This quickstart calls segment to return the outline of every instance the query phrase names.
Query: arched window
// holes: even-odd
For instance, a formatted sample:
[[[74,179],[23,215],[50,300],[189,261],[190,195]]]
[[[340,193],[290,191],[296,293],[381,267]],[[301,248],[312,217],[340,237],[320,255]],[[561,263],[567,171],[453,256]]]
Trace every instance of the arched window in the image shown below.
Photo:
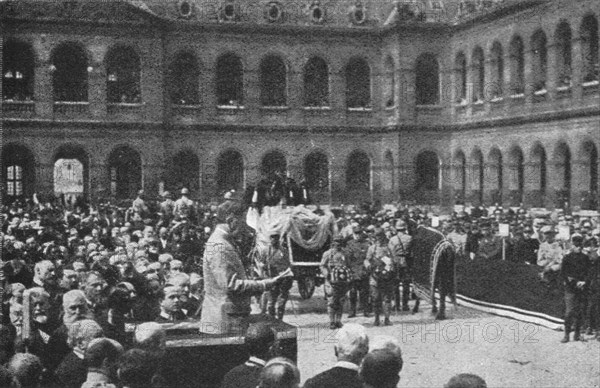
[[[453,184],[455,192],[455,200],[462,203],[465,199],[466,189],[466,159],[464,153],[460,150],[455,153],[453,160],[452,172]]]
[[[534,79],[534,91],[546,90],[547,84],[547,40],[546,35],[543,30],[537,30],[533,35],[531,39],[532,55],[532,72]]]
[[[2,148],[2,163],[3,169],[2,173],[4,182],[5,193],[8,199],[14,199],[23,196],[29,197],[33,194],[35,173],[34,168],[34,159],[33,155],[29,149],[23,146],[14,144],[8,144]]]
[[[66,200],[73,204],[78,197],[83,196],[88,192],[87,184],[89,177],[89,157],[83,148],[79,146],[65,145],[59,148],[54,158],[54,193],[58,195],[64,194]]]
[[[558,184],[557,191],[557,199],[558,201],[557,206],[561,208],[568,205],[570,203],[571,181],[572,174],[571,169],[571,155],[569,147],[566,143],[561,142],[556,146],[554,154],[554,165],[555,169],[554,173]]]
[[[384,162],[382,171],[381,176],[381,185],[382,189],[388,192],[393,195],[395,190],[396,185],[395,178],[395,169],[394,158],[392,152],[388,150],[384,156]]]
[[[472,151],[470,158],[471,191],[473,189],[473,197],[474,205],[478,205],[483,202],[484,182],[484,166],[483,155],[480,149],[478,147]]]
[[[396,105],[395,96],[395,91],[396,87],[395,82],[395,67],[393,59],[391,56],[388,56],[385,61],[384,68],[383,99],[385,103],[385,107],[388,108],[394,107]]]
[[[304,174],[308,187],[313,190],[327,190],[329,183],[329,164],[327,156],[321,152],[316,151],[307,156],[304,161]]]
[[[467,94],[467,63],[466,58],[463,52],[459,52],[456,57],[455,62],[455,73],[456,91],[457,89],[456,98],[456,103],[461,103],[466,102]]]
[[[365,59],[361,58],[352,58],[347,65],[345,70],[346,92],[346,105],[348,109],[359,108],[368,108],[371,103],[371,78],[369,65]]]
[[[348,157],[346,169],[346,185],[348,190],[370,190],[371,184],[371,163],[367,154],[363,151],[355,150]]]
[[[278,56],[268,56],[262,60],[260,67],[260,90],[261,106],[282,107],[287,105],[287,72],[285,62]]]
[[[69,42],[59,45],[53,52],[51,58],[53,77],[53,85],[54,101],[65,102],[84,102],[88,101],[88,62],[86,54],[82,47],[76,43]]]
[[[595,144],[591,141],[585,141],[581,147],[581,158],[583,162],[579,167],[584,169],[582,187],[584,191],[582,194],[584,201],[581,206],[587,209],[594,210],[598,208],[598,192],[600,189],[599,185],[598,166],[598,150]]]
[[[531,153],[531,176],[528,176],[528,181],[532,183],[533,195],[537,197],[532,200],[532,205],[538,207],[543,207],[547,188],[547,159],[546,152],[543,146],[538,143],[533,149]]]
[[[2,70],[3,74],[2,91],[2,99],[6,101],[26,101],[33,100],[34,82],[34,67],[35,63],[34,54],[30,44],[13,40],[7,40],[3,47]]]
[[[140,154],[133,149],[127,146],[120,146],[112,151],[108,159],[108,170],[110,186],[110,192],[112,196],[122,199],[135,197],[142,186],[142,167]]]
[[[504,57],[502,45],[497,41],[492,45],[491,54],[491,61],[490,65],[492,66],[491,76],[492,76],[491,82],[492,82],[491,86],[489,89],[491,93],[489,93],[491,98],[497,98],[503,96],[504,69]]]
[[[227,150],[219,156],[217,164],[217,185],[220,192],[223,192],[231,190],[241,190],[244,185],[244,163],[242,155],[238,152],[234,150]]]
[[[512,40],[510,46],[510,93],[514,95],[523,94],[525,89],[524,87],[525,83],[524,75],[525,73],[524,46],[521,37],[515,36]]]
[[[216,86],[217,104],[221,106],[244,106],[243,83],[243,66],[240,58],[233,54],[224,54],[217,60],[216,75]]]
[[[187,188],[192,192],[196,192],[199,188],[199,176],[200,164],[197,156],[192,150],[182,150],[172,157],[170,180],[169,185],[176,190],[179,190],[183,188]]]
[[[583,71],[583,82],[600,81],[599,41],[598,34],[598,23],[597,18],[593,15],[587,15],[581,23],[580,32],[582,48],[582,56],[584,68]]]
[[[276,175],[282,177],[286,175],[287,169],[287,162],[285,156],[280,152],[275,150],[269,152],[263,156],[261,164],[261,170],[262,174],[266,177],[272,177]]]
[[[419,154],[416,159],[416,167],[415,171],[416,175],[415,187],[417,191],[435,191],[439,189],[440,164],[439,159],[436,153],[432,151],[424,151]]]
[[[439,69],[438,62],[435,56],[427,53],[428,54],[423,54],[417,59],[415,71],[416,73],[416,83],[415,88],[417,105],[437,105],[439,102]]]
[[[568,23],[563,21],[559,25],[555,33],[556,51],[556,70],[557,80],[556,85],[560,87],[563,86],[571,86],[572,69],[571,64],[572,60],[571,47],[571,29]]]
[[[484,54],[482,48],[478,46],[474,50],[472,56],[472,62],[473,86],[474,90],[473,97],[473,102],[479,102],[485,99],[484,91],[485,85],[485,65]]]
[[[522,150],[518,147],[514,147],[510,153],[510,177],[509,182],[511,194],[511,206],[517,206],[523,202],[524,178],[524,172],[523,155]]]
[[[304,106],[309,107],[323,107],[329,105],[329,72],[327,63],[321,57],[312,57],[307,63],[304,70]]]
[[[503,165],[503,156],[499,149],[493,148],[489,153],[485,179],[489,185],[490,193],[490,198],[493,203],[502,203],[503,183],[504,176]]]
[[[119,46],[110,50],[107,56],[106,64],[107,72],[107,103],[141,103],[140,74],[140,60],[138,55],[132,47],[127,47]]]
[[[199,68],[195,56],[191,53],[179,53],[175,58],[171,65],[169,71],[170,85],[170,95],[171,103],[175,105],[199,105],[199,95],[198,91],[199,81]]]

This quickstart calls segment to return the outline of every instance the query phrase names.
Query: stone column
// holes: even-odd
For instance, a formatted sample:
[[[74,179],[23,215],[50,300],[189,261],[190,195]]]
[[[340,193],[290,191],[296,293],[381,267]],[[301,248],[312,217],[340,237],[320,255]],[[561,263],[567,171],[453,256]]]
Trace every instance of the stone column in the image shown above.
[[[403,67],[405,68],[400,68],[400,88],[398,104],[399,110],[399,116],[401,121],[409,121],[413,119],[415,114],[415,105],[416,101],[415,96],[415,81],[416,83],[415,73],[413,68]]]
[[[484,193],[483,197],[486,205],[492,205],[497,202],[501,202],[502,197],[502,193],[499,189],[500,182],[498,178],[500,165],[493,162],[489,162],[484,165],[485,166],[484,175]]]
[[[439,172],[440,176],[440,185],[438,188],[439,204],[443,206],[454,206],[453,189],[452,178],[451,174],[452,170],[452,164],[442,162]]]
[[[578,35],[578,31],[574,33],[577,34],[577,38],[572,39],[572,44],[571,51],[572,49],[571,66],[572,72],[571,76],[572,94],[572,98],[576,101],[580,101],[583,97],[583,86],[582,86],[584,74],[583,75],[584,61],[585,61],[582,44],[582,40]]]
[[[107,109],[106,72],[104,61],[95,61],[91,63],[88,75],[88,97],[91,116],[95,119],[101,119],[106,117]]]
[[[581,159],[572,161],[571,194],[570,192],[572,206],[578,206],[583,207],[589,194],[590,189],[591,175],[590,160],[585,160]]]
[[[533,70],[534,64],[534,54],[532,50],[524,50],[524,82],[525,100],[526,104],[532,104],[533,100],[536,75]]]
[[[334,203],[338,203],[340,202],[344,203],[347,199],[345,193],[347,189],[346,184],[346,180],[345,165],[337,163],[335,164],[332,162],[330,167],[329,176],[331,198]]]
[[[558,54],[559,48],[556,43],[547,46],[547,71],[546,88],[548,91],[547,97],[550,102],[556,99],[557,92],[556,89],[559,84],[558,79],[560,74]]]
[[[34,90],[35,108],[36,116],[43,119],[51,119],[53,116],[53,76],[51,68],[51,63],[49,60],[45,61],[40,60],[36,65],[34,71]]]

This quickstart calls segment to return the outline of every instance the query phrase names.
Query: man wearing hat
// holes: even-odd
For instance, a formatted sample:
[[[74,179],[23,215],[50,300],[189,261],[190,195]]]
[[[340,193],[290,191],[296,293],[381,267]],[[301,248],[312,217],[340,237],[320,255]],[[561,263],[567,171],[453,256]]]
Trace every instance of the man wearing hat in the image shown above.
[[[343,311],[343,307],[348,289],[349,275],[348,262],[342,250],[342,245],[344,241],[343,237],[338,235],[333,238],[331,248],[324,253],[320,265],[321,273],[326,279],[325,290],[328,301],[328,311],[330,322],[330,328],[333,329],[342,327],[341,319]]]
[[[169,225],[169,224],[173,217],[175,205],[175,203],[172,198],[172,194],[168,191],[164,191],[162,195],[164,199],[160,204],[160,211],[162,214],[165,221],[165,225]]]
[[[183,219],[192,220],[194,215],[194,203],[189,197],[189,190],[186,188],[182,188],[181,193],[181,197],[175,203],[173,212],[174,216],[179,218],[183,220]]]
[[[532,238],[533,232],[532,227],[527,225],[517,232],[514,242],[514,246],[512,252],[512,261],[529,264],[535,264],[537,261],[537,254],[540,245],[539,240]]]
[[[286,271],[291,268],[288,251],[281,244],[281,237],[279,232],[274,231],[270,233],[270,245],[261,260],[264,264],[265,273],[267,277],[274,277]],[[282,321],[285,310],[285,307],[289,297],[289,292],[293,283],[293,277],[288,277],[275,284],[267,293],[267,310],[268,314]]]
[[[371,297],[375,314],[374,326],[379,326],[382,309],[385,317],[384,324],[391,325],[390,317],[391,311],[391,302],[394,292],[396,273],[396,269],[384,230],[378,227],[374,233],[376,242],[368,248],[365,264],[370,274],[369,285],[370,283]]]
[[[139,217],[143,219],[147,217],[148,208],[146,204],[144,199],[145,195],[143,190],[139,190],[136,199],[133,201],[132,206],[133,213],[139,215]]]
[[[491,223],[484,223],[481,230],[482,236],[478,243],[478,248],[475,256],[478,258],[488,260],[500,260],[502,256],[502,243],[500,239],[493,233]]]
[[[349,294],[350,304],[350,313],[348,318],[352,318],[356,316],[357,303],[360,299],[360,305],[365,317],[368,317],[371,309],[369,298],[369,292],[368,273],[363,265],[366,258],[366,254],[370,244],[367,240],[366,235],[360,225],[353,226],[353,236],[351,240],[347,242],[345,253],[348,260],[351,273],[350,290]]]
[[[560,270],[564,254],[564,250],[561,244],[555,240],[555,236],[556,232],[553,226],[547,225],[540,230],[544,237],[544,241],[541,244],[538,252],[537,263],[542,269],[540,276],[543,282],[549,286],[557,280],[558,273]]]
[[[397,276],[395,280],[394,290],[395,304],[396,311],[400,311],[400,302],[402,303],[402,311],[409,311],[408,303],[410,294],[410,267],[412,264],[412,258],[410,257],[412,238],[407,232],[406,222],[402,220],[398,220],[396,224],[396,233],[389,241],[388,246],[391,252],[393,260],[397,269]],[[402,284],[402,302],[400,299],[399,285]]]
[[[565,304],[566,308],[565,315],[565,335],[561,342],[568,342],[570,332],[574,327],[574,335],[573,339],[576,341],[580,340],[580,332],[583,320],[586,303],[587,292],[589,285],[589,280],[591,265],[589,257],[582,252],[583,242],[584,238],[580,235],[574,235],[571,240],[573,246],[571,252],[565,256],[562,265],[561,278],[565,287]]]

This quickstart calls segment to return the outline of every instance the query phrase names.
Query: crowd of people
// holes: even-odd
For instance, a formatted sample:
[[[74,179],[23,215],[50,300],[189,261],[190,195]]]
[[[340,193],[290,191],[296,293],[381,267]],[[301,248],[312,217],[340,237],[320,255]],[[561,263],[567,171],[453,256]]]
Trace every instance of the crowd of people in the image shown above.
[[[35,197],[2,207],[2,310],[0,360],[0,378],[18,381],[22,388],[41,382],[44,386],[89,387],[99,384],[138,387],[160,384],[160,359],[164,352],[164,331],[159,324],[194,319],[214,333],[225,333],[242,324],[243,318],[250,313],[250,295],[262,295],[263,312],[282,320],[292,279],[284,239],[278,234],[272,234],[270,251],[258,261],[263,270],[251,270],[254,237],[244,221],[244,206],[227,193],[221,205],[207,205],[191,200],[185,187],[176,201],[167,191],[157,200],[147,200],[142,190],[134,201],[123,207],[108,201],[91,205],[84,202],[42,201]],[[565,286],[566,318],[566,341],[571,331],[580,339],[584,309],[589,314],[589,329],[600,333],[600,283],[598,273],[598,220],[555,213],[547,217],[536,217],[522,209],[516,211],[497,208],[489,214],[481,207],[442,218],[410,206],[385,209],[366,207],[336,212],[338,233],[332,239],[331,248],[322,256],[321,271],[325,279],[331,328],[347,328],[348,337],[357,330],[354,324],[341,325],[346,294],[350,296],[350,318],[355,317],[359,306],[365,315],[374,314],[375,324],[389,325],[392,309],[407,311],[410,298],[411,239],[407,223],[416,223],[438,228],[467,260],[507,260],[539,266],[540,280],[551,287],[559,283]],[[394,364],[399,373],[397,356],[370,354],[364,349],[355,365],[362,364],[361,375],[365,386],[388,386],[369,382],[369,376],[383,376],[379,367]],[[269,382],[271,377],[297,381],[297,368],[287,360],[278,360],[260,373],[261,387],[280,386]],[[555,239],[556,227],[570,229],[566,241]],[[125,330],[128,322],[147,322],[137,325],[133,335]],[[507,237],[497,236],[503,225],[510,225]],[[305,386],[322,386],[315,375]]]

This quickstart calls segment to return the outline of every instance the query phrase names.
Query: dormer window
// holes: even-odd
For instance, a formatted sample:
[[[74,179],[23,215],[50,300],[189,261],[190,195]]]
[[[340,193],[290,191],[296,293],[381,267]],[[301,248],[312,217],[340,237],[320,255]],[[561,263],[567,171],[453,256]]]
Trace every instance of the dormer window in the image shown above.
[[[186,0],[181,0],[178,4],[179,15],[183,18],[189,18],[192,16],[193,10],[193,4]]]

